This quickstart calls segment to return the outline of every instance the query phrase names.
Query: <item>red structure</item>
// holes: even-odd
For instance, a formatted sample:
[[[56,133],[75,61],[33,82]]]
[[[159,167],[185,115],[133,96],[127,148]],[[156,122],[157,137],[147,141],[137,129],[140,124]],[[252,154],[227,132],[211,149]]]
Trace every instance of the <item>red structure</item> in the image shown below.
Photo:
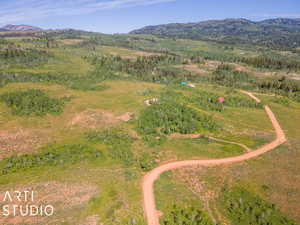
[[[219,97],[218,100],[220,103],[224,103],[225,102],[225,98],[223,97]]]

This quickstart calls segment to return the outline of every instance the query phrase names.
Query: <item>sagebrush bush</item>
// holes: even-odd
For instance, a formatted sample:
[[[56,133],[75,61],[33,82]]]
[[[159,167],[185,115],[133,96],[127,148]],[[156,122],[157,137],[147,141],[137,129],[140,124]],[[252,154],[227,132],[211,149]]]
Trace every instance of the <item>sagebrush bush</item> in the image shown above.
[[[1,58],[0,64],[22,64],[26,66],[26,67],[40,65],[47,62],[48,60],[49,59],[53,57],[49,52],[42,50],[33,49],[29,48],[25,49],[18,48],[15,46],[9,46],[5,49],[0,49],[0,60]]]
[[[162,224],[165,225],[213,225],[213,224],[207,213],[199,209],[192,206],[173,205],[173,206],[169,213],[163,216],[162,219]]]
[[[140,168],[144,171],[149,171],[157,166],[156,158],[156,154],[155,153],[145,152],[139,157],[139,164]]]
[[[10,92],[3,94],[0,98],[1,101],[5,102],[8,107],[11,108],[13,114],[19,115],[23,115],[30,116],[28,115],[42,116],[48,113],[54,114],[58,114],[63,112],[65,101],[70,99],[64,98],[52,98],[47,95],[44,91],[37,89],[30,89],[23,91],[18,91]]]
[[[184,134],[194,133],[199,131],[203,129],[211,131],[216,130],[217,126],[211,117],[206,115],[201,115],[193,109],[188,107],[183,104],[177,102],[171,101],[162,101],[153,104],[147,108],[142,111],[139,118],[137,122],[137,128],[139,133],[143,135],[147,135],[160,134],[168,135],[176,132]]]
[[[286,217],[277,209],[275,205],[267,202],[258,196],[253,194],[245,189],[240,187],[235,187],[230,190],[224,190],[222,198],[222,203],[225,208],[226,214],[233,224],[246,225],[296,225],[296,223],[290,220]]]
[[[122,162],[127,166],[129,166],[133,164],[135,160],[133,154],[131,150],[131,144],[133,143],[134,139],[131,137],[124,131],[120,129],[116,128],[113,128],[102,131],[93,131],[87,132],[86,137],[89,141],[95,142],[102,143],[108,146],[109,152],[109,156],[114,159],[118,160]]]
[[[41,149],[40,152],[32,154],[27,154],[19,156],[13,156],[6,159],[0,162],[0,173],[5,174],[22,170],[43,166],[51,166],[69,164],[80,162],[84,160],[92,160],[98,158],[104,158],[103,153],[99,149],[86,145],[81,144],[59,145],[53,144],[55,145],[50,145]]]

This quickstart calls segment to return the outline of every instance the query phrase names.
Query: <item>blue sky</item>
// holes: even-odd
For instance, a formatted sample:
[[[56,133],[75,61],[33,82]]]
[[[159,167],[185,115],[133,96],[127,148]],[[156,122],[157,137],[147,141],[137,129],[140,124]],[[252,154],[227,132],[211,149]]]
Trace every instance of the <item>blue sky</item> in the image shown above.
[[[253,20],[259,20],[278,17],[296,18],[300,18],[300,0],[0,0],[0,25],[11,24],[27,24],[39,26],[46,29],[51,28],[55,29],[70,28],[101,32],[106,33],[122,33],[148,25],[160,24],[178,22],[194,22],[211,19],[238,18],[242,17]]]

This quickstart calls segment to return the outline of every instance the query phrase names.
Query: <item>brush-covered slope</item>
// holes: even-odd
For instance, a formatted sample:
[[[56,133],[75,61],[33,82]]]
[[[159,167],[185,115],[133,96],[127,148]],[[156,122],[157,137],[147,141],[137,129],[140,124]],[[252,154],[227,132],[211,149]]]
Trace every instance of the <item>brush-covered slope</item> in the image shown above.
[[[272,47],[281,47],[296,48],[300,46],[300,19],[289,19],[279,18],[277,19],[272,19],[256,22],[244,19],[236,19],[214,20],[205,21],[197,23],[177,23],[153,26],[149,26],[130,32],[133,34],[150,34],[162,37],[183,38],[199,40],[209,40],[232,43],[246,43],[264,45]]]

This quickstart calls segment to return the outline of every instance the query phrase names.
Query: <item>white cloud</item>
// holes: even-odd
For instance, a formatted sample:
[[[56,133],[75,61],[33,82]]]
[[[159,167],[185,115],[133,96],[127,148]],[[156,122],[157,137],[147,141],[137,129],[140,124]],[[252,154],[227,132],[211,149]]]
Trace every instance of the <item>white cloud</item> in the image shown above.
[[[52,16],[73,15],[78,15],[92,13],[97,11],[114,9],[118,8],[122,8],[163,3],[177,1],[175,0],[18,0],[11,3],[6,4],[6,6],[1,6],[0,11],[0,24],[5,24],[10,23],[21,22],[25,20],[30,20],[43,18]]]

